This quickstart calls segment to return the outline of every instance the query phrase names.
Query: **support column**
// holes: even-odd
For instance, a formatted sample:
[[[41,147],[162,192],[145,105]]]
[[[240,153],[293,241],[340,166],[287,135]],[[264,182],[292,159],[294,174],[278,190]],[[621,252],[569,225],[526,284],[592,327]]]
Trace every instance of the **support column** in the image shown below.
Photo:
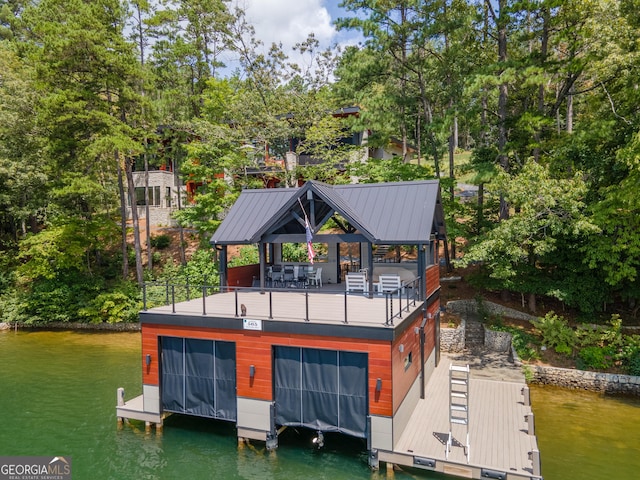
[[[222,292],[224,288],[228,286],[228,276],[227,263],[228,259],[227,254],[227,246],[223,245],[220,249],[220,258],[219,262],[220,276],[220,288]]]

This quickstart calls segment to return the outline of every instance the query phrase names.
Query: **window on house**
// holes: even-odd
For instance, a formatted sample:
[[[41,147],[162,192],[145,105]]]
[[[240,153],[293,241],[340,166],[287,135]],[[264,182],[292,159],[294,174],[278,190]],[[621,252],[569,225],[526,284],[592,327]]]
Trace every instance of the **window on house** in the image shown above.
[[[404,367],[405,371],[411,366],[412,362],[412,352],[409,352],[407,356],[404,360]]]
[[[161,206],[160,190],[160,186],[155,186],[153,187],[149,187],[149,205],[154,206]],[[145,187],[136,187],[135,190],[136,206],[142,206],[146,205],[145,196]]]

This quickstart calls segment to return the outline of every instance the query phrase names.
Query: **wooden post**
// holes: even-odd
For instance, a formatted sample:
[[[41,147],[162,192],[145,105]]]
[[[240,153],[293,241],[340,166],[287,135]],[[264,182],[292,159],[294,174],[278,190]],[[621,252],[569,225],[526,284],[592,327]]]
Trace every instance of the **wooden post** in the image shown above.
[[[151,432],[151,422],[147,421],[145,421],[145,432],[146,434],[150,434]]]
[[[522,389],[522,393],[523,397],[524,397],[523,402],[525,406],[531,406],[530,395],[530,390],[528,386],[524,386]]]

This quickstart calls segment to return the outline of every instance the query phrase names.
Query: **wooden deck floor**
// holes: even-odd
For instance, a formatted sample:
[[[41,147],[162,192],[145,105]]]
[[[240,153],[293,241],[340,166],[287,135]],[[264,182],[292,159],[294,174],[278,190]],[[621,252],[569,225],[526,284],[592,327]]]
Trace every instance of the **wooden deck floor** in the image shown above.
[[[480,478],[480,468],[507,473],[509,478],[536,478],[529,452],[537,449],[536,437],[529,434],[525,416],[531,413],[531,407],[525,405],[522,390],[524,383],[499,381],[475,378],[472,369],[469,394],[469,420],[470,452],[468,464],[464,452],[467,430],[465,425],[453,425],[454,446],[446,459],[445,446],[449,430],[449,368],[451,358],[444,356],[427,384],[425,399],[420,400],[405,430],[396,444],[393,453],[397,454],[396,463],[403,455],[433,459],[437,461],[437,471],[472,478]]]
[[[268,320],[270,316],[270,302],[272,320],[292,322],[304,322],[308,311],[308,321],[329,324],[340,324],[345,322],[345,296],[344,292],[309,289],[309,290],[275,291],[263,294],[258,291],[243,290],[236,292],[221,293],[207,296],[204,303],[205,316],[218,317],[234,317],[237,310],[240,315],[240,304],[246,307],[246,318]],[[371,298],[361,294],[351,294],[346,296],[346,318],[350,326],[374,326],[385,327],[388,305],[384,296],[375,295]],[[175,304],[175,314],[203,315],[203,298],[198,298]],[[149,309],[148,312],[165,313],[173,313],[173,304]],[[403,311],[403,318],[422,306],[419,302],[409,304],[409,311]],[[400,303],[396,297],[393,302],[393,314],[398,312]],[[406,296],[401,301],[403,308],[407,306]],[[396,318],[393,323],[399,323],[401,319]]]

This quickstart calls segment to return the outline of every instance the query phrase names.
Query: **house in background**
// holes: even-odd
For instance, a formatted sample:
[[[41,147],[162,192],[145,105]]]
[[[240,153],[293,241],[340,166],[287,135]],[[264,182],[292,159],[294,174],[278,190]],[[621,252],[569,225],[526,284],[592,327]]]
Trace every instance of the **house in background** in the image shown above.
[[[177,162],[176,153],[167,145],[161,149],[156,159],[149,168],[149,207],[150,225],[155,226],[176,226],[176,222],[172,217],[172,213],[179,208],[184,208],[196,197],[198,184],[181,179],[176,168]],[[287,172],[292,172],[298,167],[320,165],[326,160],[305,154],[295,153],[301,140],[297,138],[290,138],[282,141],[279,146],[269,145],[256,146],[247,144],[240,147],[252,161],[244,170],[244,175],[261,179],[265,188],[274,188],[287,187]],[[356,147],[352,153],[349,162],[365,162],[369,159],[387,159],[402,155],[402,142],[395,138],[391,139],[386,147],[373,148],[368,145],[369,131],[350,132],[341,139],[339,143]],[[133,175],[134,179],[136,204],[138,211],[138,218],[144,219],[146,215],[144,188],[145,184],[145,174],[142,162],[140,158],[135,164]],[[359,107],[347,107],[333,113],[337,117],[359,116],[360,111]],[[305,181],[299,178],[295,186],[301,186]],[[409,151],[411,155],[415,154],[415,149],[409,145]],[[131,218],[131,204],[127,213]],[[220,178],[225,175],[221,171]]]
[[[371,466],[377,466],[377,451],[392,453],[413,412],[438,361],[440,290],[437,245],[446,235],[438,181],[333,186],[309,180],[302,188],[244,190],[210,241],[220,254],[220,286],[216,291],[191,287],[192,299],[141,311],[142,337],[143,395],[117,406],[117,417],[140,419],[161,425],[165,414],[176,413],[233,422],[239,438],[265,441],[268,448],[277,448],[279,431],[287,427],[306,427],[319,433],[336,432],[367,440]],[[325,255],[311,266],[304,261],[292,266],[316,279],[312,284],[299,273],[276,286],[273,275],[277,265],[292,263],[283,258],[283,243],[307,244],[307,224],[315,245],[322,244]],[[259,264],[238,269],[227,268],[228,246],[257,243],[260,254]],[[375,245],[411,245],[415,253],[413,260],[395,264],[374,262]],[[341,245],[356,244],[360,253],[357,272],[345,272]],[[397,277],[397,287],[381,291],[382,276]],[[348,289],[351,274],[364,281],[359,292]],[[332,218],[342,231],[320,230]],[[166,286],[166,298],[175,298],[177,286]],[[152,293],[145,288],[145,300]]]

